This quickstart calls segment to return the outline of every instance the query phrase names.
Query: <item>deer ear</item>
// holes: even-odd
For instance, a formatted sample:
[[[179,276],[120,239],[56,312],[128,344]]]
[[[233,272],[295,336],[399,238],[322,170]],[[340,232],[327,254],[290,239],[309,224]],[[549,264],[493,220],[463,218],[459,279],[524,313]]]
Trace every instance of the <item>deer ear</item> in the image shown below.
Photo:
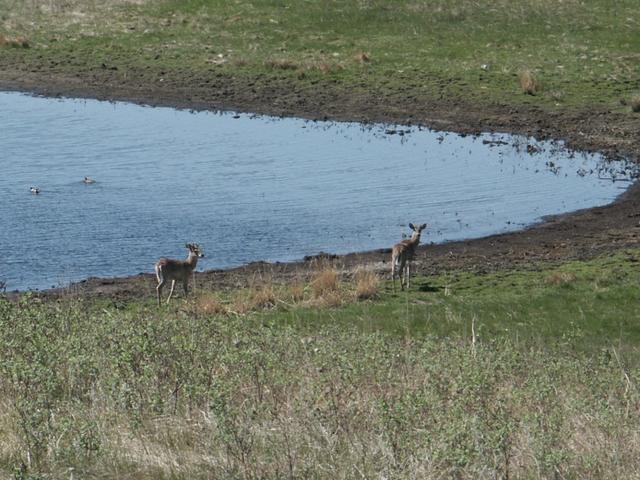
[[[425,224],[421,224],[423,225],[420,227],[420,230],[424,230],[427,226],[426,222]]]
[[[410,229],[415,230],[415,228],[413,224],[411,223],[409,223],[409,228],[412,228]]]
[[[185,247],[188,249],[192,248],[191,247],[191,244],[187,243],[186,245],[185,243]]]

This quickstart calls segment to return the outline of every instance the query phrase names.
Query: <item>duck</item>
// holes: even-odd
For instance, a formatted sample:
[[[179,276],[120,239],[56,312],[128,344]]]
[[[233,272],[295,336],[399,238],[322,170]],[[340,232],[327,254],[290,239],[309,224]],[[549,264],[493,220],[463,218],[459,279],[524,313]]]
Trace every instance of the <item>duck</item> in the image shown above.
[[[38,194],[40,193],[40,189],[37,187],[31,186],[30,188],[30,192],[33,194]]]
[[[88,184],[92,184],[96,182],[95,180],[89,177],[85,176],[83,180],[83,183]]]

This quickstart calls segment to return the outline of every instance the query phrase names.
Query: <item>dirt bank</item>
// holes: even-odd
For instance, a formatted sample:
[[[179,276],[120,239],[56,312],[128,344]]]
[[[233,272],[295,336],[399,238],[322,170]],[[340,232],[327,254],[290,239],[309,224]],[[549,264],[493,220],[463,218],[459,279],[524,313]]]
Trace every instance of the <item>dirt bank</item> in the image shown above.
[[[290,80],[257,78],[234,78],[216,74],[203,79],[187,73],[163,78],[161,83],[145,76],[144,72],[128,72],[126,76],[113,70],[79,71],[74,75],[56,72],[55,67],[42,71],[32,72],[15,65],[3,65],[0,71],[0,90],[20,90],[51,96],[69,96],[128,101],[157,106],[169,106],[202,110],[230,110],[315,119],[345,120],[423,125],[435,129],[464,133],[505,132],[529,135],[539,139],[562,139],[573,149],[600,152],[610,157],[627,157],[637,162],[640,149],[640,115],[610,110],[570,111],[548,111],[535,107],[517,107],[501,105],[472,105],[456,100],[421,98],[398,91],[390,94],[369,90],[352,91],[329,81],[312,85],[301,85]],[[474,240],[422,246],[417,268],[424,273],[457,270],[489,271],[535,265],[539,261],[559,261],[589,258],[602,253],[640,245],[640,188],[636,184],[614,204],[552,218],[524,231]],[[314,261],[286,264],[252,264],[239,269],[207,272],[199,275],[198,284],[205,287],[217,288],[248,284],[266,276],[276,280],[306,275]],[[63,290],[50,290],[49,295],[72,292],[90,295],[106,295],[118,298],[153,294],[153,278],[149,275],[109,280],[91,279]],[[374,251],[343,256],[335,260],[347,268],[363,264],[373,265],[381,270],[387,268],[388,251]],[[430,219],[407,219],[407,221],[426,221]]]

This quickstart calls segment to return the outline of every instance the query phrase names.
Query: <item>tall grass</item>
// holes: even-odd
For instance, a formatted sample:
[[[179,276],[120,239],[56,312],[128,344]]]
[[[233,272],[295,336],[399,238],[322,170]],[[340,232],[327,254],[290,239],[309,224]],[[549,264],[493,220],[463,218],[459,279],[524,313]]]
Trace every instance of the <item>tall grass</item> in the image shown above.
[[[619,255],[539,271],[418,278],[410,291],[392,295],[388,285],[379,287],[380,301],[349,303],[354,293],[345,294],[342,308],[319,308],[303,301],[294,306],[283,302],[240,316],[227,312],[238,292],[217,293],[201,291],[193,299],[156,309],[151,292],[148,301],[112,304],[102,301],[69,300],[44,302],[27,295],[16,304],[0,299],[0,470],[4,476],[66,478],[73,467],[74,477],[134,478],[417,478],[633,478],[640,474],[637,459],[640,449],[640,364],[633,322],[638,297],[637,250]],[[244,291],[245,299],[264,288],[279,298],[290,298],[286,288],[269,283]],[[335,280],[341,290],[354,292],[357,284]],[[599,322],[605,320],[608,330],[600,330]],[[424,329],[413,329],[419,319]]]
[[[638,368],[628,364],[615,348],[586,355],[555,348],[525,348],[513,339],[484,340],[475,345],[454,339],[408,338],[376,332],[366,333],[341,323],[314,328],[311,336],[292,327],[238,317],[200,316],[197,320],[178,311],[161,313],[152,308],[134,307],[128,310],[98,309],[79,303],[44,305],[29,299],[17,305],[1,303],[0,332],[3,344],[0,355],[1,409],[0,468],[7,474],[65,476],[70,466],[79,477],[125,478],[279,478],[283,477],[350,478],[358,477],[429,478],[567,477],[630,478],[639,473],[636,458],[640,454]]]

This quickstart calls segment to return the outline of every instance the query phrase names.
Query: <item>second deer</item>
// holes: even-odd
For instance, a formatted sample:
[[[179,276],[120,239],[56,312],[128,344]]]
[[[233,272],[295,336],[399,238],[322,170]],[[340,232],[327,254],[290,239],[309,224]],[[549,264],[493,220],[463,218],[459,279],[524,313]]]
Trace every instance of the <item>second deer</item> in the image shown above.
[[[409,226],[413,231],[412,235],[410,239],[405,239],[393,246],[392,250],[391,269],[394,293],[396,289],[395,285],[396,271],[398,271],[398,277],[400,278],[401,288],[403,291],[405,284],[409,289],[410,267],[410,263],[415,254],[415,251],[420,241],[421,232],[426,228],[427,224],[423,224],[417,227],[410,223]]]
[[[186,244],[186,248],[190,251],[186,260],[178,260],[165,258],[161,258],[155,265],[155,270],[158,283],[156,288],[157,292],[157,296],[158,306],[160,306],[160,299],[163,288],[167,281],[171,280],[171,289],[166,303],[168,304],[173,293],[176,281],[182,282],[185,298],[188,294],[188,286],[189,278],[195,270],[199,258],[204,257],[202,250],[198,244]]]

